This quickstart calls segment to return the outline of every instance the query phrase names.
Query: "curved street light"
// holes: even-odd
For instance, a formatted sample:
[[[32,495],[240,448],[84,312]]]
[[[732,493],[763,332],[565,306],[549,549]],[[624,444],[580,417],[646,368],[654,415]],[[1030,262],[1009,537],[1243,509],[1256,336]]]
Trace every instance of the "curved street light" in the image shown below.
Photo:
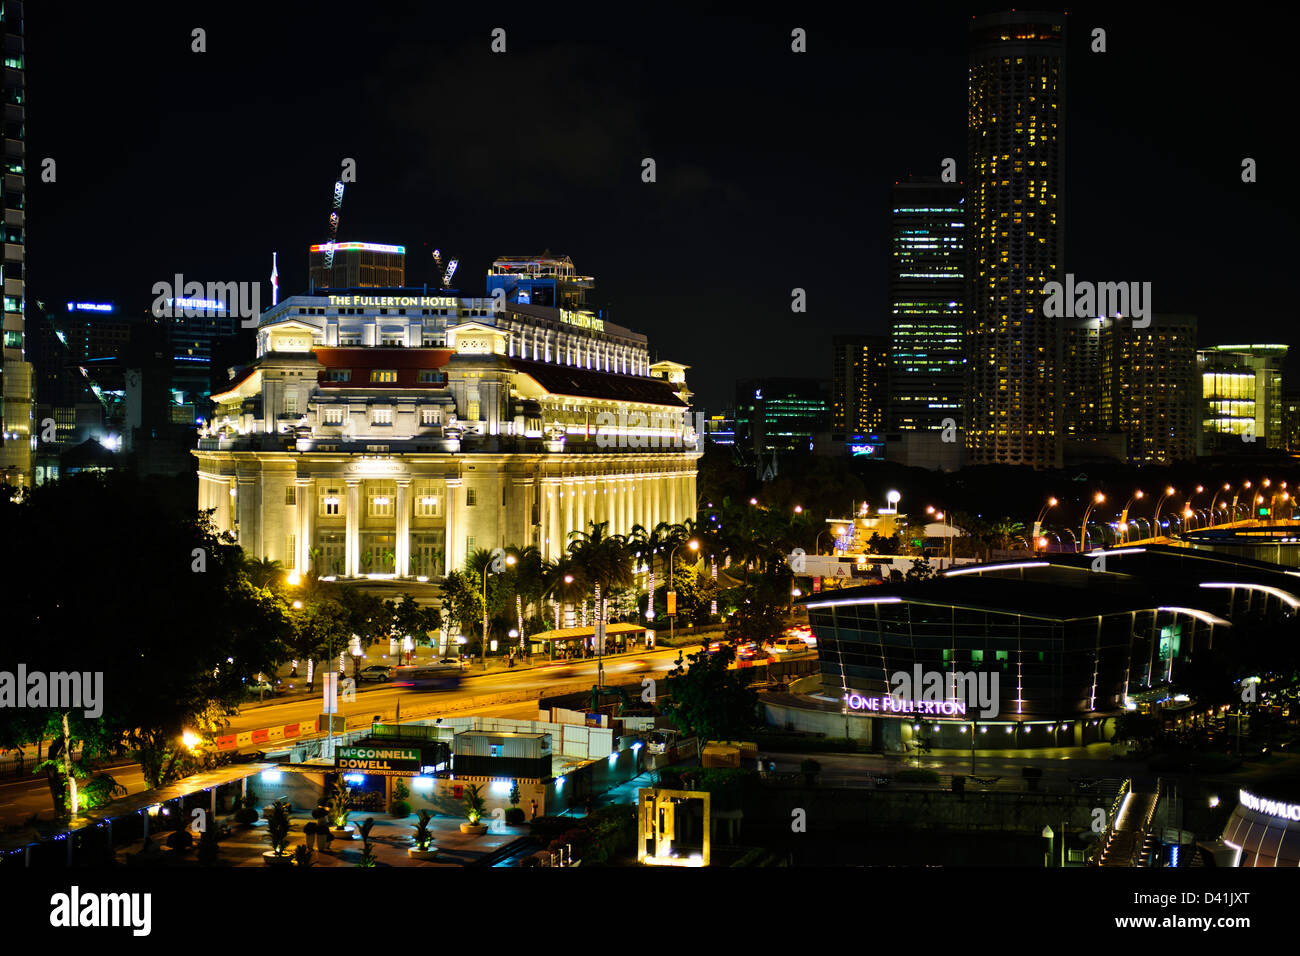
[[[1167,499],[1175,494],[1175,489],[1171,486],[1167,486],[1164,493],[1158,501],[1155,511],[1153,526],[1153,534],[1158,537],[1161,532],[1161,527],[1159,521],[1160,512],[1164,503]]]
[[[1128,538],[1128,513],[1130,508],[1134,501],[1142,499],[1145,493],[1139,489],[1130,497],[1124,506],[1121,513],[1119,522],[1120,530],[1123,541],[1127,542]]]
[[[1088,519],[1095,506],[1105,501],[1105,497],[1103,493],[1097,492],[1085,511],[1081,531],[1081,535],[1079,541],[1081,553],[1085,547],[1086,549]]]
[[[1033,526],[1032,535],[1035,539],[1040,535],[1041,526],[1049,511],[1058,504],[1058,499],[1054,497],[1049,497],[1047,501],[1038,514]]]
[[[1219,495],[1220,491],[1225,492],[1231,491],[1231,484],[1226,482],[1225,482],[1221,489],[1216,491],[1211,500],[1210,507],[1211,519],[1210,526],[1213,526],[1213,519],[1215,508],[1215,504]]]
[[[1241,492],[1251,488],[1251,482],[1247,479],[1238,490],[1234,493],[1230,515],[1229,522],[1234,524],[1237,520],[1237,514],[1238,502]]]

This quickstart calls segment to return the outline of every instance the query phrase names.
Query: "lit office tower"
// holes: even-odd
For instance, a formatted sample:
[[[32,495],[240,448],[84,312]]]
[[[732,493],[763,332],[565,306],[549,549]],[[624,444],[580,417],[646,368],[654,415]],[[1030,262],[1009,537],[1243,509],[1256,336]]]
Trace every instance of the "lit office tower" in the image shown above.
[[[967,357],[966,446],[971,464],[1027,464],[1037,467],[1059,467],[1063,461],[1056,379],[1062,355],[1056,321],[1043,316],[1044,284],[1062,277],[1065,71],[1066,23],[1062,15],[1018,11],[979,17],[972,21],[969,79],[967,208],[970,288]]]
[[[1134,328],[1130,318],[1103,319],[1100,323],[1100,422],[1104,431],[1125,434],[1127,463],[1167,465],[1196,458],[1200,426],[1200,387],[1197,380],[1196,317],[1189,315],[1154,315],[1143,328]]]
[[[1285,440],[1283,434],[1282,369],[1289,346],[1281,344],[1241,344],[1215,346],[1198,352],[1197,363],[1202,382],[1202,425],[1200,453],[1209,454],[1225,451],[1245,451],[1282,447]]]
[[[0,481],[22,486],[30,484],[33,454],[33,369],[25,354],[25,226],[24,222],[25,168],[25,75],[22,3],[5,0],[0,6],[5,37],[4,54],[4,242],[3,273],[4,285],[3,362],[0,378]]]
[[[833,354],[831,385],[831,430],[837,440],[842,436],[846,439],[855,435],[879,434],[885,430],[890,389],[889,372],[889,338],[885,336],[834,336],[832,340]]]
[[[896,184],[891,191],[891,238],[889,283],[890,335],[890,379],[889,430],[940,430],[948,419],[960,426],[963,383],[963,304],[965,300],[965,187],[958,184],[944,184],[937,177]]]

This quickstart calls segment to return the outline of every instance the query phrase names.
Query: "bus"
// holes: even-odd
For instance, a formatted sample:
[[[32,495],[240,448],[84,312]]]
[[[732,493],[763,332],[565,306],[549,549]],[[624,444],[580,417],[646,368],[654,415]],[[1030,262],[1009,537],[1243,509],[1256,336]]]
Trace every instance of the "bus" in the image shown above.
[[[394,668],[392,686],[418,689],[453,689],[459,686],[461,679],[461,669],[457,664],[441,664],[404,665]]]

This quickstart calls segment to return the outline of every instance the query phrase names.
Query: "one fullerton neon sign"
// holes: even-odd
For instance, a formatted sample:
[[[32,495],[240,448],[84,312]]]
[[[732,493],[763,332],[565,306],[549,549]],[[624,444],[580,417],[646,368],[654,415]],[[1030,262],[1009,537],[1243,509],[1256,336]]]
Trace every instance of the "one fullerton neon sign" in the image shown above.
[[[867,697],[851,692],[845,699],[850,710],[910,714],[923,714],[939,716],[964,716],[967,712],[967,703],[963,701],[933,700],[918,700],[904,699],[891,696]]]

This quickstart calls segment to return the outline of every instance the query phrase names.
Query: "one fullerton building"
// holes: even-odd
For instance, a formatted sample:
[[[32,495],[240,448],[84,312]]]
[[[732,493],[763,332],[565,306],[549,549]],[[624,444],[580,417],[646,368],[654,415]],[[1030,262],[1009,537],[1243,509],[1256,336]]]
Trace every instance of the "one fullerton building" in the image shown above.
[[[587,311],[522,302],[527,296],[463,298],[448,290],[363,288],[287,298],[259,317],[256,361],[234,374],[226,390],[212,395],[216,410],[198,440],[199,509],[213,509],[217,530],[231,533],[247,553],[327,577],[429,580],[463,566],[468,553],[479,548],[536,546],[547,560],[566,551],[570,533],[604,521],[611,535],[695,516],[699,438],[690,418],[684,365],[649,361],[645,336],[620,328]],[[499,260],[491,278],[502,261],[525,270],[530,260]]]

